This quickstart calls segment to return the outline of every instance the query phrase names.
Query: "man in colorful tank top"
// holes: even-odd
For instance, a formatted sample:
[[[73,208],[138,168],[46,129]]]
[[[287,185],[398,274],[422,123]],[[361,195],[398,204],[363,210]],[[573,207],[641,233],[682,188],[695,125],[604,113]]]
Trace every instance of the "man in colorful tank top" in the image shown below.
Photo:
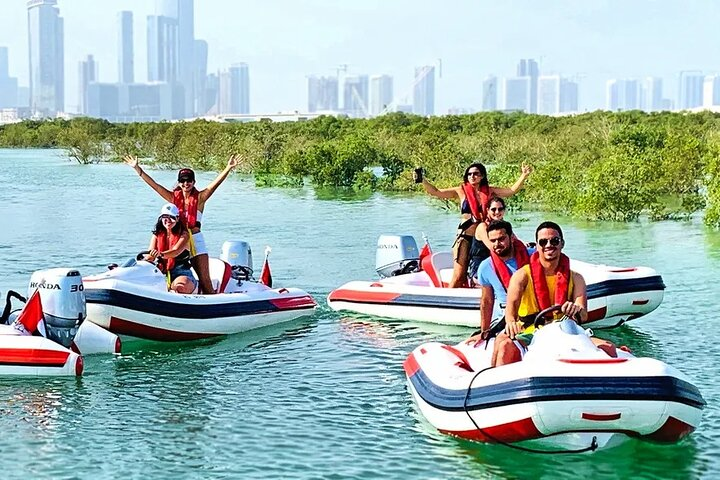
[[[515,344],[514,339],[525,349],[530,343],[534,332],[533,322],[536,314],[553,305],[561,305],[559,315],[577,319],[580,324],[587,321],[587,303],[586,284],[581,274],[570,270],[568,257],[562,253],[564,242],[561,228],[555,222],[542,222],[536,230],[537,251],[530,257],[529,263],[516,271],[511,277],[507,293],[507,303],[505,311],[506,330],[496,338],[492,361],[494,367],[521,360],[523,351]]]
[[[511,277],[516,270],[529,262],[529,256],[536,251],[533,247],[529,249],[513,234],[512,225],[508,222],[500,219],[490,222],[487,228],[487,235],[492,247],[489,257],[481,262],[478,271],[478,283],[482,289],[481,306],[481,332],[488,332],[490,328],[492,319],[495,313],[501,315],[507,300],[507,290]]]

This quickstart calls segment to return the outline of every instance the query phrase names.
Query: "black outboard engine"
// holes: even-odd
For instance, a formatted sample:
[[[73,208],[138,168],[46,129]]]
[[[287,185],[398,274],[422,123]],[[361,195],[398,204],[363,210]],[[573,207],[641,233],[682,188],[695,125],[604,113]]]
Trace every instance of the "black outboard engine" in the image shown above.
[[[409,235],[381,235],[378,240],[376,254],[376,270],[380,277],[389,277],[419,271],[419,253],[415,239]]]
[[[220,258],[232,266],[232,278],[240,281],[252,279],[253,273],[253,267],[252,252],[249,244],[244,241],[227,241],[223,243]]]
[[[86,318],[86,305],[82,278],[78,270],[63,268],[56,268],[34,272],[28,286],[28,300],[35,291],[39,291],[44,315],[47,337],[69,349],[80,325]]]

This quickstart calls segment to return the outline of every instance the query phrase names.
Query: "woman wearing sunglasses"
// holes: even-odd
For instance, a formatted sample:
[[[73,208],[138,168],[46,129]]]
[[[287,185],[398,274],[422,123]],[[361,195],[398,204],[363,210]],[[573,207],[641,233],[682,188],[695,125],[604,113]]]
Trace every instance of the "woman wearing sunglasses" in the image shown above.
[[[416,182],[421,183],[426,192],[432,196],[443,199],[457,199],[460,205],[461,222],[458,226],[457,234],[453,247],[454,266],[452,279],[449,284],[450,288],[462,287],[467,286],[467,277],[471,246],[474,237],[478,237],[484,242],[488,242],[484,227],[478,229],[478,225],[483,225],[488,216],[487,208],[489,199],[494,196],[502,198],[510,197],[519,191],[532,170],[530,165],[522,164],[520,178],[509,188],[503,188],[489,185],[485,166],[480,163],[472,163],[465,171],[462,184],[458,186],[444,189],[439,189],[423,178],[420,169],[416,170]]]
[[[201,224],[206,202],[238,163],[240,156],[236,155],[231,155],[225,168],[206,188],[199,190],[195,187],[195,176],[194,171],[188,168],[181,169],[178,173],[177,185],[173,190],[169,190],[158,183],[143,170],[136,156],[128,156],[124,158],[125,162],[132,167],[141,178],[166,201],[174,204],[180,212],[180,219],[191,233],[190,240],[191,262],[200,280],[201,293],[208,294],[215,293],[210,279],[208,251],[201,230]]]
[[[153,261],[157,260],[158,268],[168,276],[170,290],[180,293],[189,294],[194,292],[197,285],[190,268],[190,254],[188,247],[190,235],[188,231],[179,220],[179,210],[174,204],[169,203],[163,206],[153,232],[148,250],[147,260]]]
[[[479,266],[481,262],[490,256],[490,250],[484,242],[473,236],[470,253],[470,258],[468,271],[468,275],[471,280],[476,279]],[[484,223],[486,227],[493,221],[503,220],[506,210],[506,204],[504,199],[494,195],[488,202],[487,207],[487,216]]]

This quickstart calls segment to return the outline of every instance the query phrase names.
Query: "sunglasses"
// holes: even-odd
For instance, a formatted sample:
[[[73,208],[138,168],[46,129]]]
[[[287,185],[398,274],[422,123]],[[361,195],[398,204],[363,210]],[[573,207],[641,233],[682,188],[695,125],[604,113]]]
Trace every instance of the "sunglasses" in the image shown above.
[[[173,216],[167,215],[163,215],[159,217],[161,221],[166,221],[177,222],[177,218]]]
[[[556,236],[549,239],[545,238],[539,239],[537,243],[541,248],[545,247],[548,243],[552,246],[556,247],[561,244],[562,239]]]
[[[182,180],[178,180],[179,185],[180,184],[187,183],[194,183],[194,180],[188,179],[180,179]]]
[[[482,176],[482,173],[477,171],[472,171],[474,172],[468,172],[467,176],[469,177]]]
[[[492,207],[488,209],[492,212],[501,212],[505,210],[505,207]]]

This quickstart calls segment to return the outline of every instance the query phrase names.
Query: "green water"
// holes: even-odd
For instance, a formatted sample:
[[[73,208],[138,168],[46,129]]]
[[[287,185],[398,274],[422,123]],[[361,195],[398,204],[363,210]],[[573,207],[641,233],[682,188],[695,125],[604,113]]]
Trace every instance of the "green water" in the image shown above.
[[[208,204],[203,223],[210,254],[218,254],[223,241],[243,239],[252,244],[258,269],[265,244],[272,246],[271,264],[276,285],[304,287],[321,305],[315,316],[272,328],[211,342],[176,345],[144,344],[120,356],[87,357],[84,377],[77,379],[0,378],[1,478],[300,478],[454,478],[711,478],[720,473],[718,346],[715,326],[720,308],[720,234],[706,231],[699,222],[638,224],[577,223],[561,218],[570,255],[589,262],[652,266],[662,274],[667,287],[665,301],[654,313],[606,335],[641,354],[657,357],[681,369],[695,380],[708,402],[701,425],[690,438],[677,445],[663,446],[631,441],[618,448],[589,455],[543,456],[520,453],[503,447],[472,444],[438,434],[419,417],[406,386],[401,362],[416,345],[431,340],[458,342],[468,334],[464,329],[341,315],[326,308],[324,298],[334,288],[347,281],[373,277],[375,241],[381,233],[427,234],[435,249],[449,248],[457,218],[423,197],[354,196],[308,189],[257,189],[252,182],[233,176],[222,185]],[[52,266],[76,267],[87,275],[144,250],[162,201],[125,165],[80,166],[66,161],[57,151],[0,150],[0,164],[7,187],[0,194],[0,217],[5,225],[0,236],[0,291],[24,290],[31,271]],[[524,213],[528,221],[516,225],[521,237],[532,238],[533,227],[546,216]],[[171,187],[174,171],[152,171],[153,177]],[[215,175],[199,174],[198,185],[205,186]]]

